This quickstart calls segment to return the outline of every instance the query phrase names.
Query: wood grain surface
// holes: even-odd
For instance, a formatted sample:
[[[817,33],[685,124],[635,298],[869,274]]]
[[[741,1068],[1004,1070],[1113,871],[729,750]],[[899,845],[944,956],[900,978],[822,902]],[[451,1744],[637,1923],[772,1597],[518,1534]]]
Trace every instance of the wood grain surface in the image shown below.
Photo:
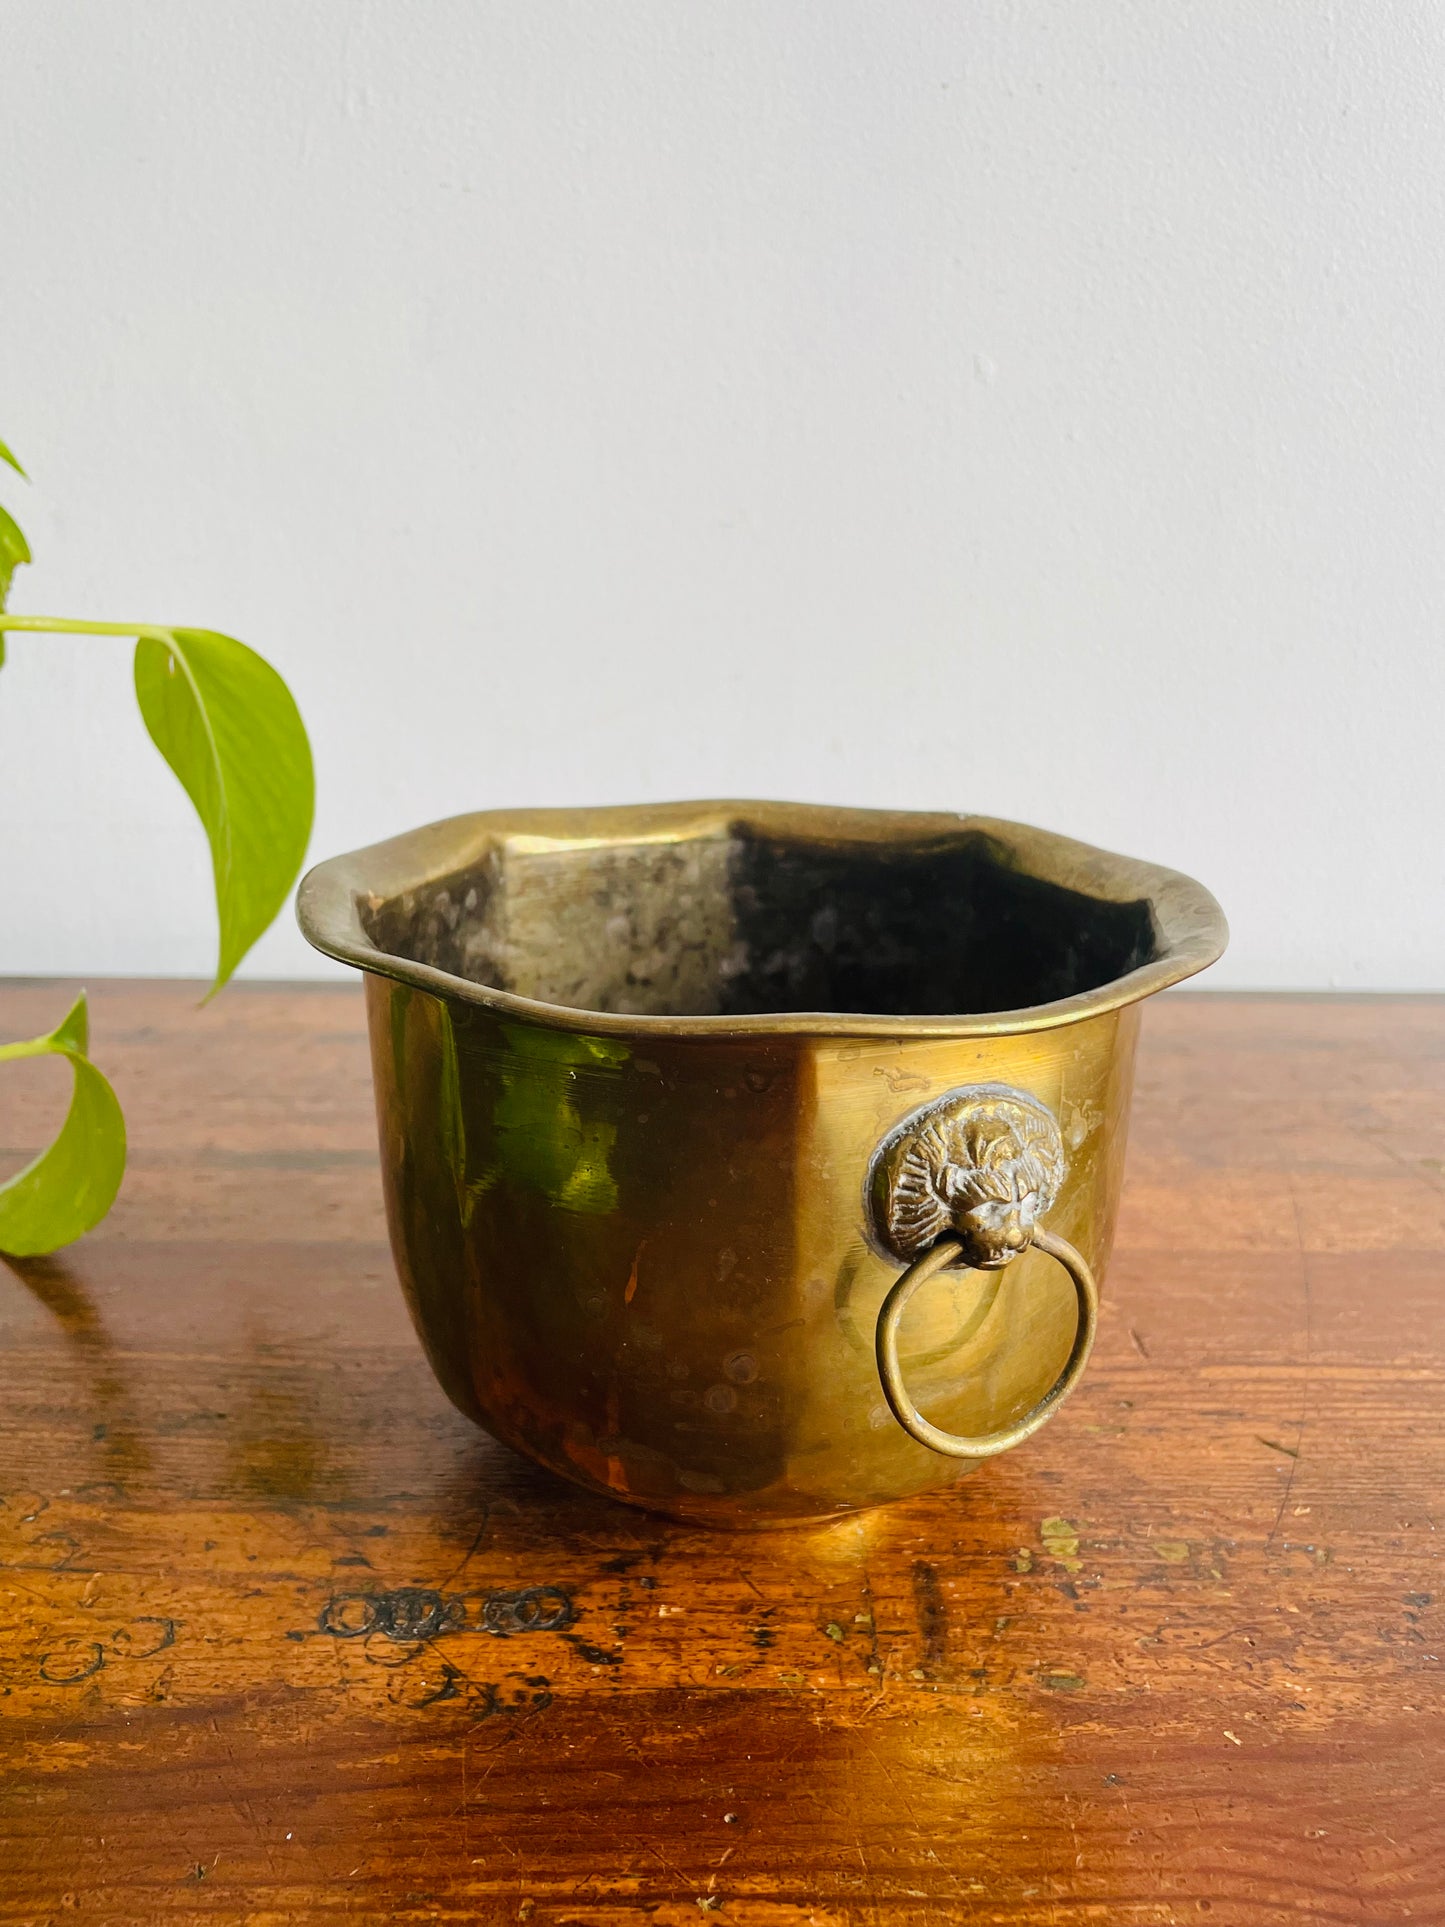
[[[59,1259],[0,1266],[0,1923],[445,1921],[801,1927],[801,1923],[1442,1923],[1445,1913],[1445,1000],[1164,997],[1147,1014],[1126,1203],[1094,1361],[1079,1396],[1034,1442],[948,1492],[823,1530],[728,1537],[677,1527],[568,1489],[492,1444],[445,1404],[410,1333],[384,1242],[359,988],[236,986],[203,1012],[185,986],[105,983],[92,991],[93,1049],[126,1103],[134,1147],[126,1187],[109,1222]],[[20,1064],[0,1086],[4,1170],[44,1139],[64,1105],[59,1066]],[[0,1037],[35,1034],[64,1013],[70,987],[24,983],[0,989]]]

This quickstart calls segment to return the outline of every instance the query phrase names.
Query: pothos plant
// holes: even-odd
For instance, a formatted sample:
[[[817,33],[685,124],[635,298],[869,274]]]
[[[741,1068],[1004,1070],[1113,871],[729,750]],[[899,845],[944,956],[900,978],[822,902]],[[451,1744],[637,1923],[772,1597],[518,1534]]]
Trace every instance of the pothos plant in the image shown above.
[[[238,640],[207,630],[6,613],[13,572],[32,558],[24,534],[0,505],[0,667],[5,661],[5,632],[76,634],[134,640],[134,688],[146,730],[190,798],[210,842],[219,925],[218,961],[209,996],[219,991],[282,907],[304,859],[313,817],[314,779],[310,747],[297,707],[283,680],[263,658]],[[0,1187],[0,1252],[19,1257],[47,1253],[80,1237],[104,1217],[117,1195],[125,1168],[126,1136],[122,1110],[108,1081],[89,1057],[87,1003],[83,992],[52,1032],[0,1047],[0,1061],[54,1055],[67,1060],[74,1075],[71,1102],[59,1134],[46,1149]],[[23,479],[26,471],[1,440],[0,460]]]

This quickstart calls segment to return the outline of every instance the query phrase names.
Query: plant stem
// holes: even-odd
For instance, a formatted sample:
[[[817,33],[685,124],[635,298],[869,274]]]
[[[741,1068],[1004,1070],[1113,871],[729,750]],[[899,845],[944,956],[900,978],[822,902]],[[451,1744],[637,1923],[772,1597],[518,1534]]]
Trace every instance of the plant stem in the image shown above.
[[[147,638],[168,643],[174,631],[169,627],[160,625],[99,622],[76,619],[39,616],[19,616],[0,612],[0,631],[43,633],[69,633],[132,638]]]

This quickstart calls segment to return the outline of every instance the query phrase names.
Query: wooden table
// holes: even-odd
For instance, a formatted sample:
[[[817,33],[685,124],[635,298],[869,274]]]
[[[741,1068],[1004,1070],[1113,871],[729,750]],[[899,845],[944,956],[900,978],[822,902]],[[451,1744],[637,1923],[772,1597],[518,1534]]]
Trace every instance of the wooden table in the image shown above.
[[[952,1491],[821,1531],[711,1537],[571,1491],[487,1440],[444,1403],[410,1334],[384,1241],[359,990],[237,986],[205,1012],[178,986],[102,984],[92,996],[94,1049],[127,1104],[134,1150],[125,1190],[108,1224],[60,1259],[0,1269],[0,1922],[344,1922],[803,1923],[1440,1923],[1445,1917],[1445,999],[1161,998],[1147,1016],[1127,1199],[1094,1362],[1079,1397],[1037,1440]],[[59,1110],[57,1067],[23,1065],[0,1087],[0,1147],[38,1144]],[[0,1036],[40,1032],[66,1008],[68,988],[22,983],[0,992]]]

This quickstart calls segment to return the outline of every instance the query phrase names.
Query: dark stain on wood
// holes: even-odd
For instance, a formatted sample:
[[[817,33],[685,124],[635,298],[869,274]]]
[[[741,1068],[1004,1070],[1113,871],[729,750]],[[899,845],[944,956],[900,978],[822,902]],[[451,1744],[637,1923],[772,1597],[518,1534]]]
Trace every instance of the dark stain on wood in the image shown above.
[[[948,1637],[948,1612],[936,1567],[925,1560],[914,1560],[912,1568],[912,1587],[920,1641],[920,1655],[922,1670],[931,1673],[941,1668],[946,1660]]]

